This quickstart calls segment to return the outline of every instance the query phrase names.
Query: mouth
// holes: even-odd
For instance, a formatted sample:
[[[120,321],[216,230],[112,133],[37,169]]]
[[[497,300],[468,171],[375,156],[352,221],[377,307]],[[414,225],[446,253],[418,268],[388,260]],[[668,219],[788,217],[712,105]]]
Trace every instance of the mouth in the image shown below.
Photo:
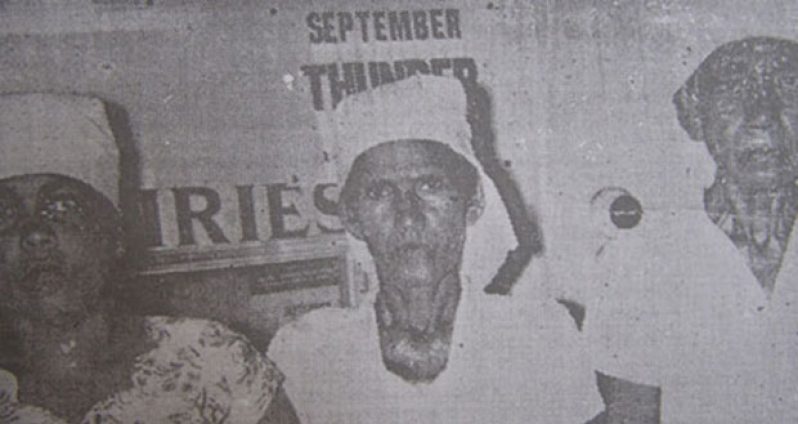
[[[742,164],[743,168],[750,169],[768,168],[775,171],[774,166],[778,164],[782,156],[780,149],[768,147],[761,147],[757,148],[744,149],[736,155],[738,163]]]
[[[418,242],[406,242],[399,245],[397,249],[398,253],[407,253],[423,249],[425,244]]]

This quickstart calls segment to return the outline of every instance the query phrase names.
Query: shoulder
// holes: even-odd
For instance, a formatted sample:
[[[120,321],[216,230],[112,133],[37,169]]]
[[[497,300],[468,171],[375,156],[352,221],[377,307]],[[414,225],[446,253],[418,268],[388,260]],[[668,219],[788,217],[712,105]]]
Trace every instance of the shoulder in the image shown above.
[[[216,322],[199,319],[148,317],[145,322],[148,335],[155,344],[155,348],[137,358],[132,378],[133,388],[118,394],[95,407],[91,414],[125,421],[161,422],[170,414],[190,416],[198,419],[218,409],[226,411],[232,422],[256,422],[263,415],[282,384],[283,376],[273,363],[243,336]],[[204,399],[200,406],[196,399]]]
[[[491,367],[487,373],[493,381],[498,382],[496,391],[504,394],[507,399],[517,399],[520,408],[530,411],[551,411],[550,422],[564,422],[557,418],[565,415],[586,419],[598,413],[603,406],[596,384],[594,368],[583,336],[567,308],[553,299],[533,290],[514,290],[511,297],[500,299],[481,299],[490,304],[490,315],[482,314],[477,324],[481,331],[473,343],[478,343],[475,365],[500,360],[501,366]]]
[[[496,357],[507,357],[510,362],[516,365],[520,374],[531,373],[538,375],[533,379],[541,382],[545,381],[575,390],[586,391],[594,395],[595,380],[586,337],[580,330],[580,312],[584,315],[584,308],[576,302],[568,303],[573,311],[573,316],[567,306],[545,295],[520,292],[513,292],[513,296],[524,294],[527,298],[505,299],[501,302],[492,301],[492,314],[488,316],[483,315],[481,327],[482,338],[492,341],[484,347]],[[566,368],[571,369],[569,373],[564,374],[560,371]]]
[[[269,356],[274,356],[272,352],[277,352],[281,348],[301,344],[328,344],[340,338],[344,333],[349,332],[358,327],[357,323],[366,321],[367,317],[362,308],[368,307],[364,305],[359,308],[351,309],[332,307],[326,307],[309,312],[300,317],[281,326],[273,338],[269,348]],[[331,337],[335,335],[339,337]]]
[[[222,324],[217,322],[203,319],[187,318],[180,318],[161,316],[150,316],[145,319],[145,325],[148,333],[151,338],[160,344],[191,344],[196,343],[207,344],[207,342],[213,342],[217,343],[227,340],[233,339],[246,341],[245,338]]]
[[[272,378],[278,385],[282,378],[278,370],[264,354],[258,351],[246,337],[217,322],[203,319],[177,318],[155,316],[147,318],[147,330],[149,335],[156,343],[157,347],[147,354],[147,358],[173,361],[178,360],[196,368],[200,368],[209,373],[214,373],[223,370],[231,372],[247,372],[253,369],[263,374],[258,376]]]
[[[518,323],[514,328],[524,331],[556,334],[558,338],[577,337],[586,313],[586,305],[576,297],[554,292],[547,286],[536,284],[524,284],[515,287],[510,296],[500,297],[493,296],[483,300],[490,303],[493,314]]]
[[[17,423],[54,424],[68,424],[59,418],[58,418],[41,408],[32,406],[16,404],[6,404],[0,403],[0,422],[5,423]]]
[[[49,424],[64,424],[64,422],[41,408],[17,403],[17,379],[13,374],[0,368],[0,423],[26,423]]]
[[[481,298],[477,311],[477,320],[468,316],[466,324],[470,324],[479,333],[479,338],[491,341],[483,348],[501,357],[510,356],[508,360],[533,363],[534,367],[527,365],[527,369],[538,368],[539,372],[547,373],[560,368],[549,365],[572,362],[578,364],[584,363],[587,350],[584,336],[580,329],[580,323],[584,316],[585,307],[575,302],[566,303],[573,309],[573,316],[569,311],[569,307],[542,293],[531,290],[514,290],[510,297],[494,298]],[[592,379],[592,372],[586,371],[587,379]]]
[[[362,344],[351,343],[355,340],[363,340],[367,332],[371,329],[373,316],[363,309],[364,305],[360,308],[353,309],[337,308],[324,308],[309,312],[296,320],[285,324],[280,328],[272,340],[268,351],[269,357],[273,359],[289,380],[311,373],[323,373],[348,361],[348,357],[356,356],[354,351],[362,348]],[[318,370],[319,366],[325,370]]]

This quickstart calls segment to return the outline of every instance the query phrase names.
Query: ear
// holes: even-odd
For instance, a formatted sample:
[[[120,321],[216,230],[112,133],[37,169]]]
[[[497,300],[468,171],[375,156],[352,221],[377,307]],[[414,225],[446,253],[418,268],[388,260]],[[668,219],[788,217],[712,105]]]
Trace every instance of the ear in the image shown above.
[[[484,194],[481,184],[478,184],[474,195],[469,201],[467,205],[466,214],[466,219],[467,225],[472,225],[476,223],[482,214],[485,205]]]
[[[696,141],[700,141],[704,140],[702,119],[698,110],[699,100],[698,86],[695,76],[692,76],[674,95],[672,100],[676,108],[678,120],[683,129],[687,132],[691,139]]]
[[[339,218],[346,231],[359,240],[364,240],[364,235],[363,228],[356,211],[350,204],[350,202],[345,201],[342,195],[342,197],[338,207],[339,213]]]

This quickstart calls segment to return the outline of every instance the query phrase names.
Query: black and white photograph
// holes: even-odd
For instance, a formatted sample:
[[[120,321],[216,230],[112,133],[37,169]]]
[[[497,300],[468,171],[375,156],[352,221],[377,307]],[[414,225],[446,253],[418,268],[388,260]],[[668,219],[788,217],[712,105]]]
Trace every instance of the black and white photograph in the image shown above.
[[[798,242],[792,240],[798,197],[798,3],[786,0],[326,0],[0,0],[0,424],[486,424],[705,424],[798,423]]]

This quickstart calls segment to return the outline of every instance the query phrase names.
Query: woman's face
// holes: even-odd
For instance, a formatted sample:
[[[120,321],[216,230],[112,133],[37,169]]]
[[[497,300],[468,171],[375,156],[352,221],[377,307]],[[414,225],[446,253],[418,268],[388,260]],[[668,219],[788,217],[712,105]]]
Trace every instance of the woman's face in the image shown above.
[[[763,43],[740,44],[737,48],[715,56],[700,80],[702,95],[702,108],[705,140],[716,160],[738,184],[767,187],[793,183],[798,177],[798,49]]]
[[[118,214],[110,201],[87,184],[65,176],[49,174],[30,174],[0,180],[0,295],[0,307],[35,320],[67,325],[84,317],[96,307],[101,297],[101,291],[120,252],[117,228],[120,222]]]

